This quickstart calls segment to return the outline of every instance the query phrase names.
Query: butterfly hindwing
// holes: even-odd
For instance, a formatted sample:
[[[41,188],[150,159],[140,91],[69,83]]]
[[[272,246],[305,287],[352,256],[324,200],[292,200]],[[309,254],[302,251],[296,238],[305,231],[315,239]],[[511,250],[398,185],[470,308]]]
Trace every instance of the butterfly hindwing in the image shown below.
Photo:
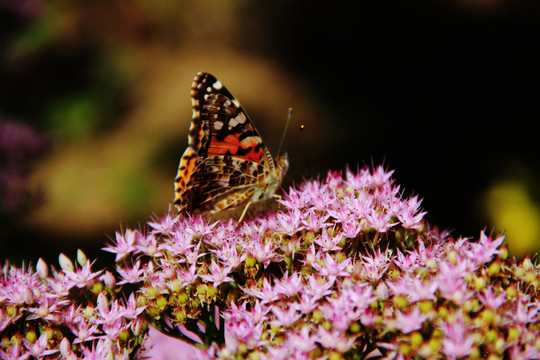
[[[217,212],[225,209],[238,207],[249,201],[251,197],[255,192],[257,187],[257,179],[255,175],[262,170],[259,166],[250,161],[234,158],[230,156],[215,156],[204,159],[195,170],[186,189],[183,200],[187,207],[193,209],[197,209],[201,212],[211,211],[215,208]]]

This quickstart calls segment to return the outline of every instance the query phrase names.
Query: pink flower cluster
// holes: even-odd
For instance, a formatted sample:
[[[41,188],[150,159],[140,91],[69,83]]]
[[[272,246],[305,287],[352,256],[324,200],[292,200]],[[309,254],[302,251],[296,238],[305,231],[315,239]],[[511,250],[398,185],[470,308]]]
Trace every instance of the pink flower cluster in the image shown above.
[[[198,358],[319,359],[377,358],[382,359],[497,358],[540,359],[540,303],[537,290],[540,285],[540,267],[527,258],[519,263],[509,257],[502,237],[481,233],[478,239],[455,238],[426,224],[418,196],[406,197],[391,177],[392,173],[379,168],[356,171],[330,172],[324,181],[308,181],[286,192],[278,209],[246,217],[240,224],[234,219],[218,221],[169,213],[148,223],[148,231],[128,229],[104,249],[116,255],[116,279],[108,272],[91,272],[89,262],[83,258],[76,269],[66,257],[61,260],[63,270],[50,277],[39,263],[37,273],[5,266],[0,297],[0,357],[35,357],[98,358],[104,354],[121,358],[138,349],[147,331],[142,320],[143,314],[157,330],[180,339],[202,350],[185,351]],[[126,301],[118,300],[120,287],[135,289]],[[22,329],[33,329],[30,335]]]
[[[118,255],[117,262],[123,282],[140,284],[146,310],[156,328],[207,349],[212,356],[227,358],[253,356],[263,359],[335,359],[372,355],[387,359],[400,358],[455,358],[506,357],[534,359],[540,356],[539,328],[538,267],[515,263],[507,259],[507,251],[501,247],[503,237],[493,238],[482,232],[478,240],[451,237],[427,226],[417,196],[405,198],[389,173],[381,167],[346,173],[330,172],[324,181],[308,181],[285,194],[279,211],[260,214],[239,224],[234,220],[212,222],[200,217],[182,217],[170,214],[149,223],[152,230],[146,234],[131,230],[117,236],[117,242],[106,249]]]
[[[132,351],[139,345],[147,331],[147,325],[141,315],[145,308],[138,305],[133,294],[125,301],[116,298],[115,279],[111,273],[102,271],[92,272],[90,262],[79,250],[77,267],[64,254],[60,255],[60,263],[62,270],[57,271],[52,267],[52,276],[49,276],[49,268],[41,259],[34,270],[5,265],[0,280],[0,359],[104,359],[108,358],[129,359]]]

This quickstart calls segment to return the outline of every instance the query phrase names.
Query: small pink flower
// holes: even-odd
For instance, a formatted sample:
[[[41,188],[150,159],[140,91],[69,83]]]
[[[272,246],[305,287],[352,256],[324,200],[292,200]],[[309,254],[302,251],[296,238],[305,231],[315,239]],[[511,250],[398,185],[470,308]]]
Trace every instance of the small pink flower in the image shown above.
[[[197,269],[196,264],[191,264],[188,270],[177,270],[178,277],[183,280],[182,287],[186,287],[194,283],[199,276],[197,272]]]
[[[315,337],[310,334],[310,326],[305,326],[298,332],[292,332],[288,335],[284,345],[301,352],[307,353],[315,349],[316,347],[315,341]]]
[[[488,308],[493,309],[497,309],[503,305],[506,300],[506,292],[502,291],[501,292],[498,296],[496,296],[491,288],[486,289],[480,293],[478,295],[479,300]]]
[[[322,231],[320,235],[314,238],[313,241],[315,244],[319,245],[322,251],[337,251],[342,249],[338,244],[343,239],[340,233],[332,235],[334,236],[329,235],[327,231]]]
[[[242,264],[246,258],[248,254],[244,252],[239,254],[238,245],[234,240],[229,242],[222,243],[220,247],[215,249],[211,250],[216,256],[219,259],[223,262],[225,266],[230,266],[228,267],[234,268]],[[261,262],[265,262],[272,257],[265,258],[267,256],[263,257]]]
[[[152,228],[154,232],[159,233],[168,233],[173,232],[174,228],[177,224],[179,219],[179,215],[175,215],[173,212],[169,211],[163,217],[159,218],[153,218],[152,221],[146,223]]]
[[[271,261],[278,258],[275,247],[271,241],[267,241],[265,244],[261,239],[258,234],[252,237],[249,242],[246,242],[245,245],[249,254],[251,255],[266,267],[270,264]]]
[[[290,278],[287,273],[281,280],[275,282],[275,288],[277,292],[286,296],[291,297],[297,294],[303,287],[302,278],[298,273],[294,273]]]
[[[271,322],[271,324],[284,327],[288,327],[292,325],[296,321],[301,318],[302,314],[298,313],[297,309],[294,307],[282,308],[278,306],[273,306],[270,308],[275,317]]]
[[[139,306],[136,299],[135,294],[131,293],[126,303],[126,305],[121,312],[122,316],[129,320],[133,320],[137,318],[140,314],[142,314],[146,306]]]
[[[379,212],[375,209],[372,209],[370,214],[367,215],[367,219],[369,223],[369,226],[378,232],[383,233],[387,232],[388,229],[398,224],[399,223],[391,223],[389,222],[393,214],[387,214],[383,212]]]
[[[236,342],[245,344],[249,348],[253,348],[257,346],[260,340],[263,330],[260,324],[255,323],[246,318],[235,321],[228,321],[226,324],[227,333],[230,338]]]
[[[328,277],[332,283],[337,277],[346,277],[350,276],[350,272],[346,270],[351,263],[351,259],[347,258],[341,261],[342,262],[338,262],[328,253],[326,253],[322,265],[315,263],[312,264],[313,268],[318,271],[319,275]]]
[[[463,305],[467,299],[474,295],[468,288],[465,278],[467,263],[450,264],[449,262],[441,262],[439,265],[439,273],[436,279],[439,285],[438,288],[442,297],[452,301],[459,305]]]
[[[418,195],[410,198],[403,202],[400,208],[397,212],[397,216],[403,227],[407,229],[419,229],[422,225],[422,221],[423,217],[428,213],[426,212],[419,212],[419,208],[422,200],[418,200]]]
[[[262,288],[260,289],[256,287],[248,288],[242,288],[245,293],[251,296],[257,297],[257,298],[261,299],[263,303],[267,303],[275,301],[279,298],[279,294],[277,289],[272,286],[267,278],[264,278]]]
[[[199,275],[199,277],[207,281],[212,283],[216,287],[225,282],[232,282],[235,280],[227,275],[231,272],[231,267],[228,266],[222,267],[212,259],[211,266],[211,274],[203,275]]]
[[[316,275],[310,275],[307,280],[307,286],[302,290],[313,298],[313,299],[318,300],[323,297],[332,294],[332,290],[331,289],[334,283],[331,279],[329,279]]]
[[[148,234],[147,236],[140,236],[137,243],[136,247],[139,252],[148,256],[154,257],[158,257],[163,256],[158,250],[158,242],[156,237],[152,234]]]
[[[374,255],[366,255],[362,256],[363,260],[362,264],[363,268],[362,270],[363,274],[369,281],[374,282],[380,280],[383,275],[387,270],[390,265],[388,253],[381,253],[380,250],[377,250]]]
[[[393,261],[401,270],[406,271],[410,271],[415,269],[418,265],[416,264],[418,257],[417,253],[413,251],[408,254],[409,255],[405,255],[399,250],[401,249],[397,249],[397,252],[396,257]]]
[[[474,333],[470,332],[468,327],[464,320],[463,313],[459,311],[453,320],[451,319],[441,324],[440,329],[444,334],[445,336],[442,340],[442,353],[449,357],[451,359],[455,359],[469,355],[472,350],[472,346],[474,345],[475,337]]]
[[[47,345],[48,341],[48,335],[45,331],[34,343],[32,343],[25,339],[23,339],[24,346],[28,349],[30,355],[36,358],[43,358],[46,356],[51,355],[60,351],[56,349],[49,349]]]
[[[467,256],[477,264],[482,265],[488,262],[496,255],[501,251],[497,250],[504,240],[504,236],[499,237],[494,240],[484,234],[486,233],[482,231],[480,235],[479,243],[470,243],[470,250],[466,252]]]
[[[70,325],[70,328],[76,337],[73,342],[75,344],[82,343],[96,339],[102,334],[99,328],[99,324],[95,323],[91,323],[83,320],[84,319],[79,319],[79,321]]]
[[[320,327],[317,334],[317,340],[322,346],[326,348],[335,349],[340,352],[345,352],[351,349],[352,345],[354,344],[355,338],[353,337],[348,338],[342,333],[338,331],[333,331],[325,329]]]
[[[169,251],[175,254],[182,254],[190,249],[194,246],[191,242],[193,237],[194,236],[186,231],[177,231],[172,233],[173,237],[169,239],[171,240],[159,245],[161,250]]]
[[[343,222],[342,223],[342,232],[345,237],[353,239],[360,233],[363,228],[363,225],[358,220],[354,219],[350,219]]]
[[[360,169],[355,172],[351,171],[349,167],[347,167],[345,173],[345,185],[355,190],[361,190],[370,186],[371,176],[367,168]]]
[[[523,326],[530,323],[533,323],[538,321],[537,315],[540,310],[540,303],[527,303],[525,299],[522,299],[517,302],[517,308],[510,314],[511,318],[519,324]]]
[[[102,249],[108,252],[115,253],[116,255],[115,261],[117,262],[121,259],[136,251],[136,239],[138,232],[128,229],[123,236],[120,232],[116,232],[116,242]]]
[[[123,280],[119,281],[118,284],[128,284],[126,283],[135,284],[140,282],[145,279],[145,271],[141,266],[140,259],[131,267],[127,266],[124,268],[116,268],[119,274]]]
[[[316,211],[311,209],[307,214],[302,221],[306,229],[311,231],[316,232],[327,227],[328,225],[326,222],[330,216],[330,214]]]
[[[215,222],[211,224],[207,222],[205,218],[201,216],[191,216],[187,218],[185,224],[185,230],[194,235],[198,237],[202,237],[206,235],[211,234],[212,230],[219,222]]]
[[[285,194],[282,199],[276,200],[280,203],[287,208],[302,208],[307,205],[308,202],[306,196],[300,196],[304,194],[304,191],[299,191],[292,187],[291,186]]]
[[[303,219],[302,214],[298,209],[294,208],[287,212],[281,212],[277,214],[278,224],[278,228],[286,234],[291,236],[305,227],[301,224]]]
[[[424,279],[422,280],[416,277],[414,277],[409,279],[409,301],[413,303],[423,300],[435,300],[436,296],[435,294],[439,287],[439,283],[437,279]]]
[[[415,307],[410,311],[406,313],[399,310],[396,311],[396,319],[394,323],[393,323],[396,328],[400,330],[405,334],[422,329],[422,324],[427,320],[428,316],[427,314],[421,314],[419,307]]]
[[[102,270],[95,272],[91,272],[91,264],[88,260],[82,268],[78,268],[73,271],[69,270],[64,270],[66,277],[67,286],[71,287],[75,286],[79,288],[83,288],[87,286],[92,280],[100,275],[104,271]]]
[[[318,299],[312,296],[305,293],[302,293],[298,302],[292,305],[296,308],[295,309],[299,311],[303,314],[307,314],[313,311],[314,310],[318,307]]]
[[[376,187],[384,185],[384,184],[388,183],[394,171],[393,170],[389,171],[384,170],[383,166],[378,166],[373,172],[370,177],[371,185]]]

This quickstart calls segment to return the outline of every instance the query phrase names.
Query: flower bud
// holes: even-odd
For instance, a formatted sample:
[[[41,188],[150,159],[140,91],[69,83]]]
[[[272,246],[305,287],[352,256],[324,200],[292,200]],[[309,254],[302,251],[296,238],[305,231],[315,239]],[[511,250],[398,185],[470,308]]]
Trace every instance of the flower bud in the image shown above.
[[[126,329],[122,329],[124,330],[121,330],[118,336],[118,338],[119,340],[124,341],[128,340],[130,337],[130,331]]]
[[[77,252],[77,261],[80,266],[83,267],[85,266],[88,260],[85,254],[82,250],[78,249]]]
[[[116,280],[114,276],[111,272],[107,270],[100,278],[104,283],[106,287],[107,287],[110,289],[114,288],[116,285]]]
[[[521,335],[521,331],[518,327],[514,327],[510,329],[508,333],[508,340],[511,341],[517,340],[520,336]]]
[[[163,296],[158,296],[158,298],[156,300],[156,305],[159,309],[163,309],[167,306],[168,302],[168,300]]]
[[[413,347],[417,348],[422,344],[423,340],[423,339],[422,335],[418,332],[413,332],[411,335],[410,339],[413,346]]]
[[[496,275],[500,272],[501,268],[499,263],[498,262],[494,262],[489,266],[488,271],[488,272],[490,276]]]
[[[72,262],[65,254],[61,253],[59,256],[59,264],[61,268],[65,271],[74,272],[74,266]]]
[[[94,316],[95,312],[95,307],[92,305],[90,304],[84,308],[83,313],[84,317],[88,319],[92,318]]]
[[[65,336],[60,343],[59,347],[60,353],[63,357],[69,356],[71,353],[71,345],[69,341]]]
[[[389,294],[389,289],[387,285],[383,282],[380,282],[376,289],[376,293],[379,299],[384,300],[388,298]]]
[[[41,279],[44,279],[48,277],[48,267],[45,261],[41,258],[40,258],[37,263],[36,266],[36,271]]]
[[[30,288],[25,288],[23,291],[23,295],[25,303],[29,305],[33,303],[35,299],[34,294]]]
[[[37,341],[37,336],[35,332],[35,331],[30,329],[30,330],[27,331],[25,335],[26,340],[30,342],[31,343],[35,343],[36,339]]]
[[[142,317],[138,317],[132,322],[131,327],[132,331],[135,336],[137,336],[141,335],[145,332],[148,327],[147,321],[143,318]]]

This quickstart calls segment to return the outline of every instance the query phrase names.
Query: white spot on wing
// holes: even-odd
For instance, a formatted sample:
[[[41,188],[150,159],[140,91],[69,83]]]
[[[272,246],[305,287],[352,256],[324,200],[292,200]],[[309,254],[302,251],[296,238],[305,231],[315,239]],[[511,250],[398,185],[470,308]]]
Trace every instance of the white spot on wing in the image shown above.
[[[214,89],[219,90],[223,87],[222,83],[218,80],[215,80],[217,81],[213,84]]]
[[[234,118],[231,118],[229,121],[228,126],[229,130],[230,130],[239,124],[244,124],[246,120],[246,117],[241,113]]]
[[[230,130],[236,126],[237,125],[238,125],[237,117],[235,118],[231,118],[228,123],[228,129]]]
[[[223,125],[223,122],[219,121],[215,121],[217,122],[214,122],[214,129],[218,131],[222,129]]]

